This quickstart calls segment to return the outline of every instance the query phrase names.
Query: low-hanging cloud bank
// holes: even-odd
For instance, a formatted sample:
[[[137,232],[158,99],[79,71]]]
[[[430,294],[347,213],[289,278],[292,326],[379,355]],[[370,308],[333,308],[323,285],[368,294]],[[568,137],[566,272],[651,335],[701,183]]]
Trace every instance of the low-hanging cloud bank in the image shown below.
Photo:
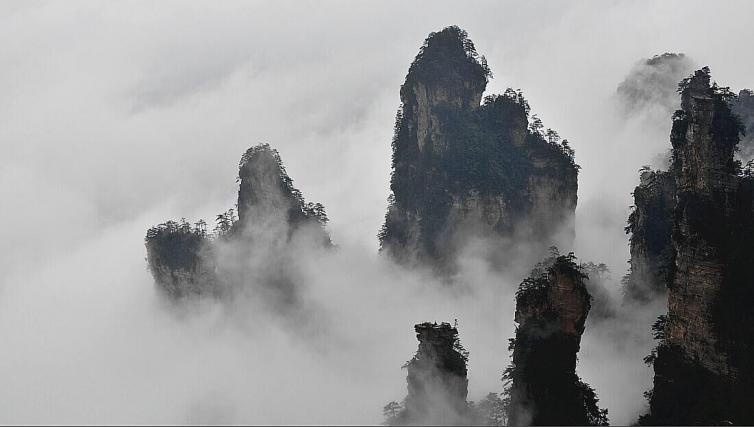
[[[266,299],[238,299],[228,306],[205,299],[176,309],[159,299],[144,271],[142,250],[138,246],[120,245],[124,237],[138,239],[142,233],[138,220],[82,247],[39,272],[8,278],[11,285],[23,280],[24,285],[5,293],[0,321],[0,334],[6,338],[3,366],[7,374],[3,390],[4,422],[133,422],[374,423],[380,421],[382,404],[405,395],[405,374],[399,367],[416,351],[412,328],[417,319],[461,319],[465,345],[485,350],[472,355],[475,365],[471,397],[478,398],[500,388],[497,372],[505,354],[506,336],[512,332],[510,300],[513,287],[481,266],[466,266],[462,288],[439,288],[428,276],[396,269],[367,247],[343,246],[333,251],[312,252],[311,245],[291,243],[290,250],[307,285],[298,290],[302,315],[294,322],[281,322],[276,307],[265,306]]]
[[[747,2],[727,2],[714,8],[726,22],[709,26],[709,2],[656,2],[501,5],[494,2],[468,10],[451,3],[358,5],[331,3],[323,5],[226,3],[222,5],[41,3],[4,3],[0,12],[0,145],[0,221],[0,338],[4,344],[0,360],[0,422],[142,422],[367,423],[380,421],[381,404],[405,396],[405,373],[399,368],[417,349],[411,325],[423,320],[459,320],[460,338],[471,352],[469,376],[471,400],[501,388],[499,376],[508,362],[506,338],[513,336],[512,290],[520,277],[490,273],[485,265],[470,256],[466,282],[474,292],[439,291],[423,274],[398,271],[376,255],[376,233],[382,221],[388,192],[390,137],[400,84],[419,44],[429,32],[453,23],[465,28],[496,73],[488,91],[499,94],[506,86],[521,87],[539,116],[573,143],[581,167],[576,251],[581,260],[605,261],[612,270],[614,294],[629,255],[623,228],[639,168],[667,150],[670,120],[653,127],[614,112],[611,96],[636,60],[667,51],[681,51],[714,69],[716,78],[733,88],[750,87],[754,59],[743,47],[754,31],[747,21],[754,6]],[[274,142],[301,191],[328,206],[332,234],[341,249],[331,256],[311,259],[309,298],[323,307],[327,332],[302,341],[264,315],[207,304],[177,315],[160,305],[144,263],[143,230],[169,217],[206,218],[230,205],[238,155],[259,140]],[[621,325],[599,327],[586,324],[578,373],[595,388],[613,423],[630,423],[641,408],[643,385],[651,384],[651,370],[635,358],[647,354],[640,344],[618,347]],[[648,338],[651,313],[627,329],[638,343]]]

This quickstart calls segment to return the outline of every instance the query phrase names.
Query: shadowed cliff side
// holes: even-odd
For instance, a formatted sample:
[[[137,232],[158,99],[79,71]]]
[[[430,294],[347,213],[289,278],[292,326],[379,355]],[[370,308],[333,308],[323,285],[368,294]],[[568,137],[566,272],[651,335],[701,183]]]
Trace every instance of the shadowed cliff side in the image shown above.
[[[754,293],[754,273],[750,267],[754,258],[754,181],[749,173],[741,174],[740,163],[733,159],[743,127],[739,117],[730,109],[737,102],[734,93],[710,83],[709,69],[705,67],[680,83],[681,109],[674,114],[671,134],[672,164],[670,171],[675,187],[673,198],[670,264],[662,260],[652,260],[669,265],[670,270],[664,278],[668,288],[668,315],[661,317],[652,328],[660,344],[646,360],[654,365],[654,389],[647,393],[651,411],[639,419],[642,424],[754,424],[754,362],[751,356],[754,345],[754,310],[751,304]]]
[[[158,289],[172,299],[196,296],[217,296],[228,297],[241,292],[252,291],[278,305],[287,305],[295,301],[297,284],[289,246],[293,239],[300,238],[325,247],[332,246],[329,236],[324,228],[327,218],[322,204],[306,203],[287,174],[278,153],[266,143],[250,148],[242,157],[239,166],[238,219],[233,208],[216,217],[217,224],[212,233],[207,233],[205,221],[201,220],[192,226],[184,220],[180,222],[169,221],[149,229],[145,239],[148,264]]]
[[[560,255],[555,250],[550,257],[535,267],[530,277],[522,282],[516,295],[516,310],[515,319],[518,324],[515,338],[511,339],[510,348],[513,352],[513,360],[503,378],[510,383],[507,391],[510,396],[509,425],[515,426],[534,425],[607,425],[607,410],[598,409],[596,393],[589,385],[581,381],[575,371],[580,343],[586,319],[591,307],[591,298],[584,281],[588,278],[576,263],[574,254]]]
[[[402,104],[396,119],[392,161],[391,194],[384,225],[379,235],[381,248],[402,264],[425,264],[445,273],[453,273],[455,256],[468,239],[495,236],[509,240],[525,241],[537,251],[558,243],[570,246],[573,240],[578,168],[574,161],[574,154],[568,143],[551,130],[544,131],[541,121],[534,116],[530,127],[529,106],[521,93],[509,89],[503,94],[481,98],[491,74],[484,58],[479,56],[466,32],[456,27],[449,27],[439,32],[430,34],[412,64],[400,92]]]

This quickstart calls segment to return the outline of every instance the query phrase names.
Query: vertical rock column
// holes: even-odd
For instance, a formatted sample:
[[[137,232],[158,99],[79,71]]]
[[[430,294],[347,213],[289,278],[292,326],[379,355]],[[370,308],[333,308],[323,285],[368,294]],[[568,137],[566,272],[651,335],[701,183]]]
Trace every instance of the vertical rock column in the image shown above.
[[[468,409],[466,399],[468,390],[467,369],[466,365],[467,357],[459,342],[457,329],[446,323],[423,323],[415,325],[419,346],[416,354],[406,365],[407,373],[408,394],[405,400],[405,409],[397,420],[398,424],[431,424],[453,425],[467,423]]]
[[[513,363],[506,373],[506,377],[512,381],[509,425],[578,425],[601,424],[607,421],[607,413],[597,408],[593,390],[579,379],[575,372],[578,353],[586,319],[591,307],[591,298],[584,283],[585,276],[574,262],[573,255],[557,256],[542,263],[534,271],[531,277],[524,280],[517,293],[515,321],[519,324],[513,342]]]
[[[704,68],[682,82],[681,109],[675,113],[671,137],[673,148],[672,172],[677,187],[676,204],[673,213],[672,247],[675,261],[669,279],[668,312],[666,323],[657,328],[661,342],[654,356],[654,388],[650,396],[650,413],[639,420],[646,424],[685,424],[754,423],[754,363],[751,358],[754,314],[750,300],[754,297],[751,263],[754,254],[752,214],[752,178],[739,176],[734,160],[734,151],[739,141],[740,121],[731,111],[733,94],[710,84],[709,70]]]

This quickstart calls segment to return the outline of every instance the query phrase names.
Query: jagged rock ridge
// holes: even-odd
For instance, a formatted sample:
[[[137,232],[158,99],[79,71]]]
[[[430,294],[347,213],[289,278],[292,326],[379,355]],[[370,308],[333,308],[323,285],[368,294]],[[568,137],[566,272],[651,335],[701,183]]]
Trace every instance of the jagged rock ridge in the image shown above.
[[[529,128],[529,106],[521,93],[509,89],[503,94],[482,98],[490,73],[484,58],[479,56],[466,32],[456,27],[449,27],[439,32],[430,34],[411,66],[400,92],[402,104],[396,119],[392,162],[391,195],[384,225],[380,233],[381,247],[399,261],[408,264],[423,263],[444,269],[452,268],[453,258],[468,236],[520,238],[544,249],[557,242],[559,232],[565,228],[561,244],[570,245],[573,235],[578,166],[574,163],[573,149],[553,131],[544,132],[541,122],[534,117]]]
[[[510,382],[508,392],[510,396],[509,425],[607,425],[607,410],[599,409],[595,392],[590,386],[580,380],[575,371],[580,343],[586,320],[591,307],[591,298],[585,283],[587,277],[576,263],[573,254],[563,255],[554,252],[550,257],[538,265],[532,272],[531,276],[522,282],[516,295],[516,308],[515,319],[518,324],[515,338],[511,340],[510,348],[513,352],[513,361],[503,377]]]
[[[324,207],[317,203],[306,203],[288,176],[278,153],[266,143],[251,148],[243,155],[239,167],[238,220],[233,209],[217,216],[217,225],[212,233],[208,232],[206,223],[201,220],[192,226],[184,219],[179,222],[169,221],[148,229],[145,241],[148,265],[158,289],[171,298],[180,298],[203,295],[226,296],[241,290],[251,282],[269,285],[278,301],[289,301],[293,296],[294,283],[285,264],[286,248],[295,233],[304,233],[323,246],[331,246],[329,235],[324,229],[327,219]]]
[[[754,348],[754,311],[750,302],[754,296],[754,238],[754,178],[740,173],[740,164],[733,159],[743,125],[731,109],[736,97],[726,88],[710,85],[709,70],[705,67],[680,83],[681,109],[674,114],[671,135],[673,163],[669,172],[675,187],[671,217],[670,259],[649,260],[668,266],[670,271],[664,276],[668,289],[668,314],[660,318],[653,328],[661,344],[646,360],[655,366],[654,389],[648,393],[650,412],[639,420],[644,424],[714,424],[723,423],[754,424],[754,363],[750,357]],[[652,215],[668,215],[667,210],[655,210]],[[653,221],[665,222],[666,218],[649,218]]]

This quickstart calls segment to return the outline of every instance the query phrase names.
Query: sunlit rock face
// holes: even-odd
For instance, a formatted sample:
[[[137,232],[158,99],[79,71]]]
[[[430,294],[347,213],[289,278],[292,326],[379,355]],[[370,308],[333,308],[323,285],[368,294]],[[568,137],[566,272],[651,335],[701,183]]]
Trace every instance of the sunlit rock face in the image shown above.
[[[400,92],[402,104],[396,119],[392,161],[391,196],[384,226],[380,233],[381,247],[395,259],[406,264],[426,264],[444,272],[453,272],[456,254],[469,239],[494,237],[525,242],[536,250],[558,244],[570,247],[573,241],[578,168],[574,162],[572,149],[553,132],[545,132],[538,118],[529,126],[529,106],[521,93],[509,89],[503,94],[482,98],[490,73],[484,58],[479,56],[464,31],[456,27],[449,27],[439,32],[430,34],[410,68]]]
[[[556,253],[538,265],[531,274],[521,285],[516,295],[516,307],[515,320],[518,324],[515,339],[510,342],[513,353],[513,362],[506,372],[505,378],[511,381],[509,425],[517,426],[530,425],[600,425],[607,422],[607,411],[598,409],[595,391],[580,380],[576,372],[577,355],[588,314],[591,308],[591,297],[585,284],[586,276],[575,262],[572,254],[562,256]]]
[[[460,425],[467,424],[471,416],[466,399],[468,391],[467,368],[467,355],[460,345],[457,329],[447,323],[424,323],[415,325],[419,345],[416,355],[406,364],[408,392],[402,413],[391,424],[404,425],[410,424],[427,425]]]
[[[753,180],[750,172],[742,172],[734,157],[742,127],[739,119],[730,108],[736,104],[736,96],[727,90],[710,84],[709,69],[703,68],[681,83],[681,109],[674,114],[671,140],[673,148],[670,174],[674,182],[670,262],[664,259],[654,260],[669,267],[664,279],[668,289],[668,313],[655,326],[655,334],[661,341],[657,349],[647,360],[655,364],[654,390],[649,394],[650,412],[639,420],[645,424],[714,424],[723,423],[750,424],[754,422],[754,361],[751,357],[754,344],[754,309],[750,302],[754,294],[754,272],[750,267],[754,258]],[[658,209],[653,215],[668,215]]]
[[[291,245],[294,238],[315,246],[328,247],[332,245],[328,234],[324,228],[327,218],[322,204],[306,203],[288,176],[278,153],[266,143],[251,148],[243,155],[239,167],[238,219],[233,208],[217,216],[214,231],[210,232],[203,220],[192,225],[185,221],[169,221],[149,229],[145,240],[148,264],[158,289],[173,299],[196,296],[226,297],[249,291],[256,293],[276,306],[290,305],[296,301],[298,287]]]

